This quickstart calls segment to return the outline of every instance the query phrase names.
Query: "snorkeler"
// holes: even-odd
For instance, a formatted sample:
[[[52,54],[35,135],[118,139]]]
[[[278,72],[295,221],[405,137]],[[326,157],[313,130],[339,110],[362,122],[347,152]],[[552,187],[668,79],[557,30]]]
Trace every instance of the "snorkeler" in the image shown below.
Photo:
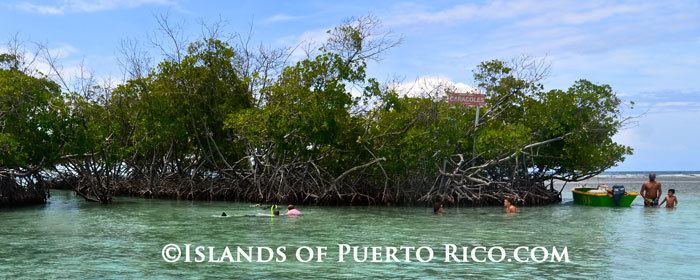
[[[506,213],[517,213],[518,210],[516,206],[512,204],[512,203],[511,199],[507,198],[505,198],[504,201],[504,208]]]
[[[278,210],[273,210],[275,211],[271,211],[271,213],[264,213],[248,214],[244,214],[239,217],[276,217],[280,216],[280,211]]]
[[[649,180],[643,184],[639,193],[644,200],[644,204],[646,207],[650,207],[658,206],[659,199],[662,193],[662,188],[660,183],[656,181],[656,173],[649,173]]]
[[[275,205],[270,206],[271,217],[272,216],[279,216],[280,213],[278,209],[278,205],[275,204]]]
[[[279,210],[275,210],[270,213],[270,214],[263,213],[251,214],[247,214],[243,216],[247,217],[276,217],[280,216],[280,214]]]
[[[287,208],[287,216],[301,216],[302,214],[302,212],[295,208],[295,206],[290,204]]]

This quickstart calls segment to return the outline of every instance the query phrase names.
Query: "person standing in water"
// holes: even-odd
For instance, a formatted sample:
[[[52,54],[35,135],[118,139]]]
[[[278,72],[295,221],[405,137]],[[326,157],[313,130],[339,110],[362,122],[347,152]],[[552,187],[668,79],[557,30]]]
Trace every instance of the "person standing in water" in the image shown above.
[[[673,189],[669,189],[667,193],[667,195],[664,199],[659,205],[659,207],[665,203],[666,203],[666,208],[675,208],[678,203],[677,197],[675,195],[675,190]]]
[[[511,200],[509,198],[505,198],[504,201],[504,206],[505,212],[509,214],[512,213],[517,213],[518,210],[516,206],[512,204]]]
[[[659,199],[662,193],[662,187],[660,183],[656,181],[656,173],[649,173],[649,180],[644,183],[643,184],[640,191],[640,196],[644,199],[644,203],[645,207],[654,207],[659,205]]]

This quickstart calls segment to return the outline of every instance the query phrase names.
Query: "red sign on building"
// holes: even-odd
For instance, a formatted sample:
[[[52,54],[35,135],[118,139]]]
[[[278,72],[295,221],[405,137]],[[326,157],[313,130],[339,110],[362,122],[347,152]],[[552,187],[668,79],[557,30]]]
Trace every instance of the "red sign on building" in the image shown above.
[[[448,93],[448,103],[460,103],[466,106],[475,107],[480,107],[486,105],[485,101],[486,95],[478,93]]]

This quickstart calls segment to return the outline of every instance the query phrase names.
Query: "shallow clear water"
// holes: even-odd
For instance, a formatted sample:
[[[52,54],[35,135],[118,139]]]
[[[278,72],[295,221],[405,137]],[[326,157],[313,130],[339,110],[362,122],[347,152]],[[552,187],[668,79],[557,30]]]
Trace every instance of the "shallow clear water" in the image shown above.
[[[371,276],[413,278],[505,277],[531,275],[536,277],[603,278],[644,278],[667,277],[671,279],[697,278],[700,273],[700,218],[700,177],[659,177],[665,188],[676,187],[680,204],[676,210],[642,208],[639,199],[628,209],[596,208],[570,205],[569,185],[564,190],[565,204],[545,207],[525,207],[516,215],[504,215],[501,208],[447,208],[445,216],[434,216],[429,208],[342,207],[338,208],[302,207],[305,216],[294,218],[246,217],[242,215],[266,212],[240,203],[214,202],[197,202],[119,198],[111,206],[88,203],[68,192],[54,191],[47,206],[0,210],[0,278],[213,278],[307,278],[311,277],[362,278]],[[287,247],[287,261],[280,263],[166,263],[161,256],[161,248],[170,243],[222,247],[249,246]],[[443,243],[467,246],[501,246],[510,249],[520,246],[567,247],[571,263],[443,263]],[[337,243],[374,246],[429,246],[435,249],[435,260],[428,263],[374,263],[338,262]],[[328,255],[323,263],[299,263],[293,255],[298,246],[328,246]],[[622,183],[636,192],[643,178],[636,178],[598,178],[590,181],[589,185],[600,183]],[[223,210],[231,217],[218,217]]]

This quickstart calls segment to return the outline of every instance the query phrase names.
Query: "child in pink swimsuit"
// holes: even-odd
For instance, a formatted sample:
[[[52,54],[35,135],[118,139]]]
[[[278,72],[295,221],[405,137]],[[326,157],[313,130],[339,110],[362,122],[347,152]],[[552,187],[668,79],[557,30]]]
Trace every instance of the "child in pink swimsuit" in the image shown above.
[[[289,205],[287,209],[288,209],[287,214],[287,216],[301,216],[302,214],[302,212],[295,208],[294,205]]]

